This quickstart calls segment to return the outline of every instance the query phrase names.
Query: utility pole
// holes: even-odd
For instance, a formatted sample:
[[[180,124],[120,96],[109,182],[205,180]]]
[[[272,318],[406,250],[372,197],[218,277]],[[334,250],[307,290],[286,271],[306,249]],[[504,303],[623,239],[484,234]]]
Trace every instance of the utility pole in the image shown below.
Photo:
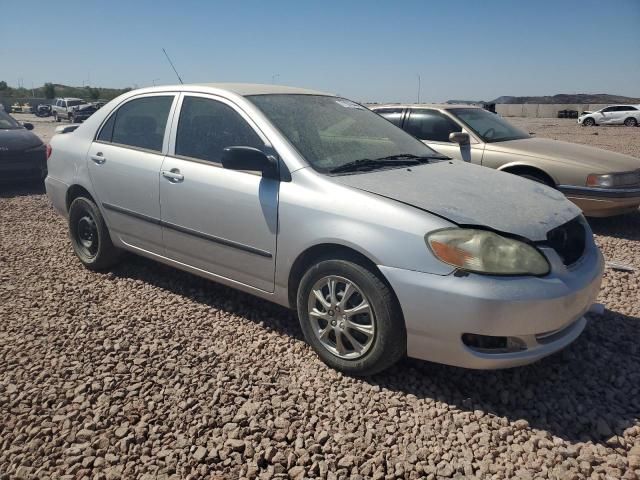
[[[281,76],[279,75],[281,74],[273,74],[272,77],[272,84],[275,84],[276,82],[276,78]]]
[[[417,98],[417,102],[419,105],[420,101],[421,85],[421,77],[418,73],[417,76],[418,83]]]

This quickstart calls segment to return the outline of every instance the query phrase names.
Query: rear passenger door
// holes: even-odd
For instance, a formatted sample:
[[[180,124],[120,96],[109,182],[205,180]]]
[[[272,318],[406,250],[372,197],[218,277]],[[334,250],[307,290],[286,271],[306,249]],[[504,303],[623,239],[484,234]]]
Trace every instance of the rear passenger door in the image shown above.
[[[87,158],[88,169],[97,199],[104,213],[111,233],[129,246],[158,254],[163,254],[162,231],[160,224],[159,174],[168,143],[168,120],[176,95],[172,93],[160,93],[135,97],[122,104],[105,120],[89,150]]]
[[[270,292],[274,289],[279,181],[262,177],[259,173],[230,170],[222,167],[221,160],[223,149],[232,146],[247,146],[257,148],[268,154],[274,153],[266,138],[244,112],[232,102],[221,97],[195,94],[184,94],[177,123],[173,130],[170,152],[163,163],[160,180],[160,200],[162,213],[163,235],[167,257],[217,276]]]
[[[447,115],[437,110],[420,108],[422,109],[411,109],[408,117],[404,123],[404,129],[409,133],[422,141],[433,149],[452,158],[481,165],[484,148],[484,144],[479,143],[470,135],[470,143],[461,145],[450,141],[449,136],[451,133],[464,131],[468,133],[463,127]]]

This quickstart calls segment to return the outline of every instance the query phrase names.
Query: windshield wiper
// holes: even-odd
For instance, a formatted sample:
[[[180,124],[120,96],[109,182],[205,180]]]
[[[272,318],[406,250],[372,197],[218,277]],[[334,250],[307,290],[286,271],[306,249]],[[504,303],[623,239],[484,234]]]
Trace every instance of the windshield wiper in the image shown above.
[[[328,173],[335,173],[359,171],[369,171],[389,166],[394,166],[417,165],[421,162],[414,158],[400,159],[390,159],[382,158],[380,159],[361,159],[349,162],[329,170]]]
[[[451,158],[439,154],[420,156],[412,154],[398,154],[372,159],[361,159],[350,162],[344,164],[329,170],[329,173],[335,173],[359,171],[369,171],[390,166],[397,166],[418,165],[424,163],[428,163],[429,160],[447,160]]]
[[[451,158],[440,154],[424,155],[420,155],[420,156],[412,154],[399,154],[397,155],[393,155],[379,158],[378,160],[384,160],[407,159],[411,159],[422,162],[430,160],[447,160]]]

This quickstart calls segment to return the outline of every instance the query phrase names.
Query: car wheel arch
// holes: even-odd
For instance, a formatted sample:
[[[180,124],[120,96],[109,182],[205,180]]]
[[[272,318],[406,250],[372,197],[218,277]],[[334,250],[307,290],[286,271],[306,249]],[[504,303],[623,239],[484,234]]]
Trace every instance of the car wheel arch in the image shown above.
[[[379,269],[373,260],[363,253],[351,247],[345,245],[334,243],[322,243],[311,246],[299,254],[292,264],[289,272],[287,286],[288,300],[290,308],[297,309],[297,293],[299,284],[303,276],[311,266],[325,259],[344,260],[353,262],[368,269],[382,280],[390,289],[397,301],[397,298],[393,289],[386,278]]]
[[[79,184],[75,184],[70,186],[67,190],[66,197],[66,211],[68,212],[71,204],[75,199],[79,197],[84,196],[88,198],[98,205],[93,195],[83,186]]]
[[[516,175],[530,174],[544,179],[549,186],[555,187],[558,183],[552,176],[540,168],[525,164],[518,164],[514,165],[507,165],[502,167],[497,170]]]

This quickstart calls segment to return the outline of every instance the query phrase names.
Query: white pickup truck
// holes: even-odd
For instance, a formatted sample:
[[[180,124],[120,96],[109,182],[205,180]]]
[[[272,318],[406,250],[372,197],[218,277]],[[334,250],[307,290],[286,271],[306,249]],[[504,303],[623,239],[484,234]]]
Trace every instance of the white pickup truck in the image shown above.
[[[640,125],[640,105],[611,105],[594,112],[585,111],[578,118],[578,123],[584,126],[607,125],[623,125],[632,127]]]
[[[52,106],[52,113],[54,120],[58,122],[65,119],[72,123],[79,123],[90,117],[97,109],[95,106],[82,99],[76,98],[57,98]]]

